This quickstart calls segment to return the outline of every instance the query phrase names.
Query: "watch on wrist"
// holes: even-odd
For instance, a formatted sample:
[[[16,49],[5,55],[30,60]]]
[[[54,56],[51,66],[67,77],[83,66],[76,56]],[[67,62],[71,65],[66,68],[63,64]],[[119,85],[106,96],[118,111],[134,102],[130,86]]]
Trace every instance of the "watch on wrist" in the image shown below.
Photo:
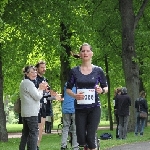
[[[100,94],[104,94],[105,93],[105,89],[103,87],[102,89],[102,93]]]

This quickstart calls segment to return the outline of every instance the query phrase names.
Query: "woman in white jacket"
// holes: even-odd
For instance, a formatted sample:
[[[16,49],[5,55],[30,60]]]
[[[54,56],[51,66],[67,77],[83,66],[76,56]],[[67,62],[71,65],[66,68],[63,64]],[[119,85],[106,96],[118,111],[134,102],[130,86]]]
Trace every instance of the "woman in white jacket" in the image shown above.
[[[37,76],[37,73],[35,68],[33,67],[35,66],[26,66],[23,71],[24,75],[24,80],[21,81],[19,92],[20,90],[21,108],[21,115],[23,123],[22,135],[19,147],[19,150],[25,150],[26,145],[27,143],[27,149],[30,150],[36,150],[37,146],[38,134],[38,116],[40,105],[40,100],[43,96],[43,90],[46,90],[47,86],[47,83],[42,83],[40,84],[38,89],[36,88],[34,83]]]

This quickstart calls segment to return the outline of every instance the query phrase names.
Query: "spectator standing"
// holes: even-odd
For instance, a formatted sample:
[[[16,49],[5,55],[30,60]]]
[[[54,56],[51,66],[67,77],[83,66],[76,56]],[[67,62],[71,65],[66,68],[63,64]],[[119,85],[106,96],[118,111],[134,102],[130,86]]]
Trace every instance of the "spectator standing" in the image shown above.
[[[123,88],[119,88],[115,89],[113,101],[114,101],[114,112],[116,119],[117,126],[116,129],[116,139],[120,138],[119,137],[119,120],[118,111],[116,105],[117,94],[118,95],[122,94],[121,93],[121,89]]]
[[[75,114],[74,101],[76,99],[70,96],[66,93],[66,89],[67,83],[65,83],[64,90],[64,99],[62,103],[62,110],[63,126],[62,132],[61,145],[61,150],[66,150],[67,148],[67,142],[69,131],[70,131],[72,136],[72,140],[71,142],[73,150],[77,150],[79,149],[78,146],[76,132],[75,118]],[[74,86],[72,90],[75,94],[76,91],[76,89]]]
[[[45,133],[51,133],[51,131],[53,120],[53,110],[52,101],[55,100],[61,100],[61,94],[53,93],[55,94],[52,94],[57,96],[52,96],[47,98],[46,109],[46,114],[45,129]]]
[[[136,115],[136,120],[135,131],[135,135],[138,135],[138,131],[142,137],[143,134],[145,125],[146,118],[143,118],[139,117],[139,112],[142,111],[147,113],[148,115],[148,109],[147,100],[145,99],[146,95],[145,91],[141,91],[140,93],[140,97],[136,99],[138,100],[135,101]]]
[[[125,87],[123,87],[121,91],[121,94],[119,95],[117,95],[116,102],[116,106],[119,118],[119,139],[126,139],[127,135],[127,129],[129,118],[130,113],[129,112],[129,106],[131,106],[131,100],[129,96],[127,94],[127,88]]]
[[[23,71],[24,75],[24,81],[23,79],[20,85],[20,90],[19,90],[21,102],[21,115],[23,123],[23,126],[21,139],[19,147],[19,150],[25,150],[26,145],[27,143],[27,149],[30,150],[36,150],[37,146],[38,134],[38,114],[40,106],[40,100],[43,96],[43,90],[45,90],[48,84],[44,83],[39,84],[39,88],[38,89],[36,88],[34,83],[37,76],[37,73],[34,67],[32,66],[26,66]]]
[[[56,100],[56,98],[54,97],[49,97],[46,104],[46,115],[45,128],[45,133],[51,133],[52,123],[53,123],[52,119],[53,115],[52,100]]]
[[[78,141],[80,147],[88,147],[88,150],[96,150],[95,136],[100,121],[101,113],[101,108],[100,99],[98,94],[104,94],[108,92],[108,88],[106,78],[104,73],[101,67],[96,66],[91,63],[92,58],[93,54],[92,48],[88,43],[84,43],[80,48],[79,56],[80,56],[82,62],[80,66],[75,67],[71,70],[67,83],[67,93],[74,98],[75,98],[75,121],[76,125],[77,143]],[[75,84],[76,88],[76,92],[73,92],[72,89]]]
[[[39,150],[39,146],[42,138],[42,134],[45,123],[46,115],[46,98],[42,97],[40,101],[40,105],[39,116],[38,120],[39,124],[39,134],[37,146],[37,150]],[[47,82],[47,80],[44,76],[44,75],[46,71],[46,62],[41,60],[41,61],[38,62],[35,66],[37,69],[37,73],[36,84],[37,89],[39,85],[39,84],[43,82]],[[46,93],[45,91],[42,92]]]
[[[42,139],[42,133],[45,125],[46,115],[46,108],[47,98],[51,96],[55,96],[57,95],[56,92],[54,92],[51,90],[49,84],[48,86],[48,81],[44,76],[44,75],[46,71],[46,62],[41,60],[41,61],[38,62],[35,67],[36,67],[37,71],[37,75],[36,82],[35,82],[37,89],[39,86],[39,84],[44,82],[47,83],[47,89],[43,91],[43,96],[40,101],[39,119],[39,136],[37,146],[37,150],[39,150],[39,146]]]

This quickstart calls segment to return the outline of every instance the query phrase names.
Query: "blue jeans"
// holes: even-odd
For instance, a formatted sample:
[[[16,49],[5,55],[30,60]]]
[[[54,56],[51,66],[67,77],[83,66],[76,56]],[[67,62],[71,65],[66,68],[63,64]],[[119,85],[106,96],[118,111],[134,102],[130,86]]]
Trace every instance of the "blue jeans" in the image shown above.
[[[140,112],[136,112],[136,119],[135,132],[136,136],[138,133],[138,132],[142,135],[143,135],[145,124],[145,120],[147,119],[138,117],[139,113]]]
[[[22,118],[23,124],[22,134],[20,143],[19,148],[19,150],[25,150],[26,145],[27,143],[27,150],[35,150],[37,149],[38,133],[38,116],[33,116],[29,117],[24,117]]]

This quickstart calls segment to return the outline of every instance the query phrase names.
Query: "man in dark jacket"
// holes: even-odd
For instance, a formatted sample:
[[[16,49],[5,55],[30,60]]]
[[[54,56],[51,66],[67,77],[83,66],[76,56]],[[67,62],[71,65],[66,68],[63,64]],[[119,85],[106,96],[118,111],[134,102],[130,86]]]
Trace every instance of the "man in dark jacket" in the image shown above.
[[[127,94],[127,88],[125,87],[123,87],[121,91],[121,95],[118,95],[116,101],[116,106],[118,111],[119,121],[119,139],[126,139],[127,133],[127,129],[130,112],[129,114],[129,106],[131,106],[131,100],[129,96]]]

